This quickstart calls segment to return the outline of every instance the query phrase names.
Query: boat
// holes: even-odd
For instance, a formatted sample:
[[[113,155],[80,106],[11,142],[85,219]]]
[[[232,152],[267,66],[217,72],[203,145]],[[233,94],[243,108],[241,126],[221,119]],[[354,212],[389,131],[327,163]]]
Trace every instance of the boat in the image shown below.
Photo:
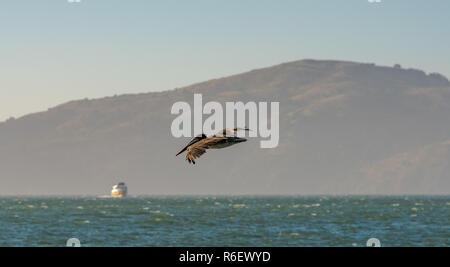
[[[122,182],[119,183],[113,186],[111,193],[111,197],[126,197],[127,195],[127,186]]]

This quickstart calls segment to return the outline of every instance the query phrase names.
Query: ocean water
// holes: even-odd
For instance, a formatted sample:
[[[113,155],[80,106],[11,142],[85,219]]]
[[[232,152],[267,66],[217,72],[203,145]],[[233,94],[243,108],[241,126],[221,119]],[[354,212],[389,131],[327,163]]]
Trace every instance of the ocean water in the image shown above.
[[[48,198],[14,197],[0,198],[0,246],[65,246],[68,238],[78,238],[83,246],[273,246],[366,246],[368,239],[373,238],[379,239],[382,246],[450,246],[450,196],[419,196],[385,197],[361,196],[337,197],[325,196],[309,197],[135,197],[116,199],[98,197]]]

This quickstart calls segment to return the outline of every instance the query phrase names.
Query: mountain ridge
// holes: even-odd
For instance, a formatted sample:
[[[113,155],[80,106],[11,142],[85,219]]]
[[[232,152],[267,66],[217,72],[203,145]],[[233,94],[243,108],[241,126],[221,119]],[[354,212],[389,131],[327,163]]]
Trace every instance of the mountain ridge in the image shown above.
[[[381,68],[385,68],[392,69],[392,67],[388,66],[375,65],[374,63],[362,63],[354,61],[336,60],[319,60],[306,58],[306,59],[297,60],[266,67],[253,69],[245,72],[208,80],[200,82],[196,82],[190,85],[185,86],[181,87],[177,87],[172,89],[150,92],[133,93],[116,95],[90,99],[86,98],[73,100],[68,101],[42,111],[33,112],[16,118],[12,117],[4,121],[0,121],[0,124],[8,121],[9,120],[15,120],[19,119],[36,114],[44,113],[51,109],[57,108],[67,104],[71,104],[79,102],[88,100],[89,101],[102,100],[110,98],[121,97],[129,97],[147,95],[157,94],[175,91],[180,90],[184,90],[212,82],[215,82],[223,79],[236,77],[248,74],[250,73],[283,66],[293,64],[305,62],[308,63],[320,62],[327,63],[364,65],[375,66]],[[394,67],[395,69],[399,69],[405,71],[410,71],[422,73],[427,76],[436,78],[437,80],[445,86],[450,86],[450,82],[447,77],[439,73],[435,72],[426,73],[421,70],[413,68],[404,69],[400,67]],[[399,63],[395,65],[400,66]]]

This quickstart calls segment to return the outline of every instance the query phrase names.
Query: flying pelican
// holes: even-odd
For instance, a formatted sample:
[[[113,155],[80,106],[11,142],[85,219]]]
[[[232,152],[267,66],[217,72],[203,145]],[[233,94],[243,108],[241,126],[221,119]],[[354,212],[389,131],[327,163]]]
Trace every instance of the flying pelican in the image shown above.
[[[208,137],[204,134],[194,137],[183,149],[179,151],[176,155],[177,156],[186,151],[186,159],[189,163],[196,164],[195,160],[201,156],[205,153],[207,149],[219,149],[231,146],[235,144],[248,141],[246,138],[241,138],[236,136],[237,131],[241,130],[248,131],[250,130],[247,128],[237,128],[230,130],[226,128],[212,136]],[[233,134],[232,136],[228,136],[229,132]]]

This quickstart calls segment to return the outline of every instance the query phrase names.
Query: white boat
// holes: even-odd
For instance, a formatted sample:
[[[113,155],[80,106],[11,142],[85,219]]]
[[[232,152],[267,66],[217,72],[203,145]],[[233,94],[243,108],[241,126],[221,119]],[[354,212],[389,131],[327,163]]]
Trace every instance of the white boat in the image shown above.
[[[121,182],[113,186],[111,193],[111,196],[114,197],[126,197],[127,195],[127,185],[126,187],[125,183]]]

